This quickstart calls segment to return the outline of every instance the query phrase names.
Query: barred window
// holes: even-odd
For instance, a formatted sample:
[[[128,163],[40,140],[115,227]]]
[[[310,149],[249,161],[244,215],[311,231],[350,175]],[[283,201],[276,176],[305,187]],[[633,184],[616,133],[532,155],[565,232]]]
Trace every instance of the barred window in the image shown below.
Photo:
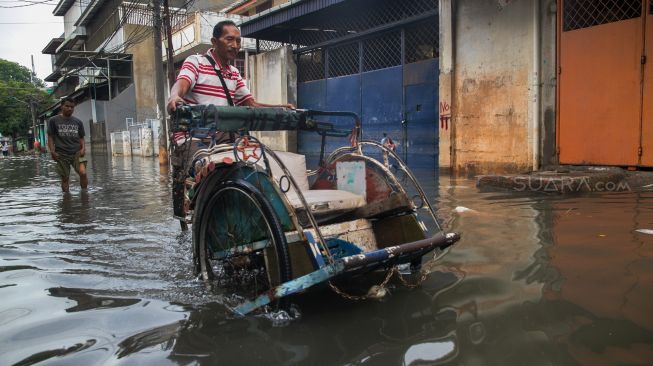
[[[405,62],[406,64],[439,57],[439,25],[435,22],[430,21],[415,25],[406,29],[404,34],[405,40]]]
[[[248,71],[245,68],[245,60],[242,58],[238,58],[234,60],[234,66],[239,70],[239,74],[240,72],[242,78],[247,79],[246,71]]]
[[[636,18],[641,16],[642,8],[642,0],[565,0],[563,12],[564,16],[563,25],[563,30],[568,31],[585,28],[618,21]]]
[[[336,77],[354,74],[359,72],[359,43],[357,42],[334,47],[328,50],[328,77]]]
[[[397,31],[383,34],[375,38],[370,39],[363,42],[363,70],[368,71],[396,66],[401,64],[401,33]]]

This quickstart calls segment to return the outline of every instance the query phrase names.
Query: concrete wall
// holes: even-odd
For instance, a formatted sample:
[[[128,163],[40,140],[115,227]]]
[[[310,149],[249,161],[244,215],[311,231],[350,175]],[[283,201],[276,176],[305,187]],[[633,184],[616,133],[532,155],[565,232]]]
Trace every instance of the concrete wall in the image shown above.
[[[106,121],[107,138],[111,132],[121,131],[126,130],[126,126],[125,122],[126,118],[136,118],[136,103],[135,88],[133,84],[132,84],[116,97],[110,101],[103,101]]]
[[[541,21],[541,53],[540,72],[541,76],[540,81],[540,102],[541,100],[539,131],[539,140],[540,166],[545,167],[549,165],[558,163],[556,147],[556,119],[557,111],[556,107],[557,77],[557,55],[556,38],[557,30],[556,26],[557,18],[557,6],[555,0],[549,0],[545,1],[541,1],[540,15]]]
[[[154,119],[157,118],[157,107],[155,91],[155,77],[154,48],[153,37],[149,37],[124,51],[133,55],[133,76],[136,114],[132,116],[135,121],[142,122],[150,118]],[[124,33],[129,34],[144,26],[132,25],[124,25]],[[124,118],[123,120],[123,128],[124,126]],[[165,75],[160,76],[165,78]]]
[[[77,27],[73,24],[80,18],[82,11],[82,7],[80,3],[76,2],[75,4],[71,5],[64,15],[64,38],[68,38]]]
[[[297,70],[290,45],[276,50],[261,54],[249,56],[248,61],[249,86],[253,96],[259,102],[267,104],[282,104],[291,103],[297,106]],[[263,143],[277,150],[292,151],[297,151],[297,135],[295,131],[279,131],[277,132],[259,132],[255,134]]]
[[[90,121],[92,121],[92,109],[91,105],[92,101],[90,100],[85,100],[75,106],[74,116],[82,121],[84,127],[85,135],[85,140],[87,144],[91,142],[91,125]]]
[[[518,172],[537,169],[540,164],[544,138],[550,143],[551,121],[555,121],[555,14],[551,14],[548,1],[473,0],[462,0],[454,2],[441,0],[441,40],[440,109],[441,115],[450,118],[447,131],[443,131],[441,122],[441,167],[452,166],[457,172],[469,174],[484,173]],[[533,63],[541,55],[540,67],[544,65],[543,74]],[[541,37],[535,38],[538,28],[543,30]],[[542,121],[545,114],[550,124],[543,125]],[[535,11],[537,3],[541,3],[540,11]],[[450,23],[445,19],[450,11]]]

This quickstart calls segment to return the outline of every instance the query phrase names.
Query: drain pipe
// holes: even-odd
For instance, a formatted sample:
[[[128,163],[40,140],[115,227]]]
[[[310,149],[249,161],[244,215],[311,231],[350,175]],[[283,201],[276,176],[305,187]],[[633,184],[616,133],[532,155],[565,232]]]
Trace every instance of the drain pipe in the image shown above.
[[[541,41],[540,0],[535,0],[533,3],[533,49],[532,98],[532,139],[532,170],[536,171],[540,169],[540,120],[541,122],[540,114],[541,94],[540,90],[541,86],[540,84],[541,77],[540,73],[541,55]]]

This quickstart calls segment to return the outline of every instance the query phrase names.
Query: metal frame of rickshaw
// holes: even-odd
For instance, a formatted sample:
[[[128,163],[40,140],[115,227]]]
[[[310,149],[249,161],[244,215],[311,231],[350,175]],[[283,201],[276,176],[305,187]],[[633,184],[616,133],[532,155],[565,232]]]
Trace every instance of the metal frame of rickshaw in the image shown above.
[[[351,117],[354,121],[355,126],[353,130],[335,129],[332,123],[312,121],[311,128],[297,128],[297,130],[312,131],[322,135],[319,169],[307,171],[307,176],[316,175],[320,170],[339,157],[350,154],[361,157],[380,168],[401,192],[408,197],[407,193],[390,169],[376,159],[363,153],[362,146],[372,146],[394,158],[400,169],[411,182],[417,191],[422,205],[414,205],[413,212],[425,206],[438,231],[436,235],[425,239],[384,248],[343,258],[335,259],[330,251],[317,220],[311,211],[308,203],[297,182],[281,158],[272,150],[263,144],[256,142],[262,153],[259,159],[263,159],[264,167],[257,162],[251,163],[241,160],[237,152],[240,139],[232,144],[213,145],[206,149],[201,149],[194,153],[191,162],[199,158],[232,151],[237,162],[251,167],[257,172],[263,172],[272,182],[278,196],[282,198],[285,208],[300,239],[312,246],[318,268],[313,272],[280,284],[266,293],[262,294],[255,299],[241,304],[233,309],[240,314],[246,314],[277,299],[305,290],[317,284],[341,276],[370,271],[380,267],[388,266],[389,262],[406,262],[406,258],[421,258],[424,254],[436,250],[442,252],[459,240],[459,233],[445,233],[439,223],[432,205],[415,177],[398,154],[375,141],[361,139],[362,130],[360,120],[357,114],[350,112],[335,112],[304,110],[296,110],[306,118],[318,116]],[[297,194],[309,222],[317,237],[317,241],[310,235],[299,221],[297,210],[290,202],[286,194],[292,187]],[[325,158],[326,137],[345,137],[349,135],[352,146],[340,147],[333,151]],[[268,160],[270,156],[285,175],[275,180]],[[285,190],[281,188],[281,180],[286,177],[290,186]],[[191,129],[188,135],[193,136]],[[436,246],[436,241],[442,245]],[[188,171],[183,175],[188,176]]]

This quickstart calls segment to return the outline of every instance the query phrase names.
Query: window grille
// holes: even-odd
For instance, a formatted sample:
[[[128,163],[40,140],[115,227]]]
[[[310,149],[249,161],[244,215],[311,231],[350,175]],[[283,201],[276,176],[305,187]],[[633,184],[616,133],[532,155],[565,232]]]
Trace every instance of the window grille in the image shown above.
[[[284,43],[272,41],[264,40],[258,40],[258,45],[257,43],[258,50],[256,51],[261,52],[265,52],[275,50],[280,48],[284,46]]]
[[[304,53],[298,55],[297,63],[298,75],[298,82],[303,82],[323,79],[325,78],[324,71],[324,52],[320,49],[319,49]]]
[[[425,22],[414,26],[410,27],[405,30],[405,63],[411,63],[438,57],[439,55],[439,25],[435,22]]]
[[[401,64],[401,34],[398,30],[394,32],[382,34],[378,37],[363,41],[363,71],[368,71],[396,66]]]
[[[298,82],[318,80],[328,77],[337,77],[401,65],[439,57],[439,35],[438,18],[434,15],[418,22],[395,27],[354,40],[345,38],[341,43],[333,43],[345,36],[349,37],[363,31],[376,28],[384,24],[405,20],[428,13],[437,14],[438,2],[435,0],[413,0],[409,1],[387,0],[357,0],[350,3],[366,7],[367,11],[363,13],[357,12],[353,14],[341,12],[339,16],[330,16],[326,14],[316,20],[312,20],[310,24],[302,23],[288,30],[289,41],[294,44],[297,56]],[[305,48],[323,42],[328,42],[333,44],[309,51]],[[328,65],[325,71],[325,61]],[[402,44],[405,48],[402,53]],[[402,43],[402,30],[404,38]]]
[[[247,75],[246,74],[247,70],[245,68],[245,60],[241,58],[238,58],[234,60],[234,65],[238,70],[242,78],[247,79]]]
[[[357,42],[334,47],[328,50],[328,77],[336,77],[354,74],[359,72],[359,43]]]
[[[563,28],[564,31],[569,31],[579,29],[640,17],[642,10],[642,0],[564,0],[563,17],[564,15]]]

